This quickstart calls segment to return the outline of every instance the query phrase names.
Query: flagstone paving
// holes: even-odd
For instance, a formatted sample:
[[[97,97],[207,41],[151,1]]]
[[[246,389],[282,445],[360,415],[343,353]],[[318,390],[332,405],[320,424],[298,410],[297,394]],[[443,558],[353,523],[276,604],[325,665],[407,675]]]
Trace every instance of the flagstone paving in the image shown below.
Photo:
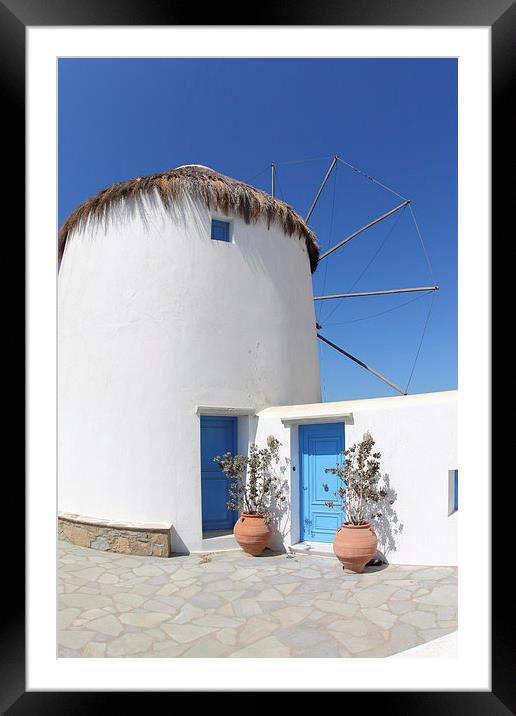
[[[254,558],[237,551],[204,555],[176,556],[169,558],[137,557],[96,551],[60,541],[58,580],[58,656],[66,657],[385,657],[438,638],[457,629],[457,569],[453,567],[390,566],[370,567],[362,575],[346,574],[336,559],[305,555],[289,556],[266,551],[262,557]]]

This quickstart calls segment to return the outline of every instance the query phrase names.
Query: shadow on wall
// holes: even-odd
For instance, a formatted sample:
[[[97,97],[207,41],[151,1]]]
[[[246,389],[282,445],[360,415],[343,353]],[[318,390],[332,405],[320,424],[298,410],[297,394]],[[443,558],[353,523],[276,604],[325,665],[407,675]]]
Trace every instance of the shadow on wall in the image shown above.
[[[290,514],[291,508],[289,483],[286,477],[287,471],[290,472],[290,466],[291,462],[290,458],[285,457],[285,464],[279,466],[279,479],[285,499],[283,502],[279,501],[275,502],[273,514],[270,525],[273,532],[273,536],[271,542],[275,547],[270,549],[277,551],[285,552],[284,544],[286,537],[290,530],[289,521],[285,518]],[[278,548],[281,544],[281,549]]]
[[[172,202],[168,207],[164,206],[156,190],[152,192],[144,193],[116,202],[99,218],[88,217],[84,223],[78,226],[77,231],[88,231],[94,236],[96,232],[105,235],[111,230],[124,230],[135,221],[139,222],[139,226],[146,234],[150,234],[152,230],[166,233],[167,227],[164,222],[170,220],[184,229],[189,226],[193,226],[195,232],[208,238],[206,224],[202,218],[206,209],[200,202],[187,195],[179,202]]]
[[[388,563],[389,554],[396,552],[396,536],[403,532],[403,525],[400,521],[394,505],[397,498],[397,494],[390,484],[390,477],[388,473],[384,473],[381,480],[382,484],[381,486],[387,493],[385,497],[375,505],[375,509],[382,515],[371,520],[378,540],[378,549],[374,559],[381,559]]]
[[[170,530],[171,538],[171,556],[180,555],[186,555],[190,554],[190,551],[179,535],[176,529],[172,526]]]

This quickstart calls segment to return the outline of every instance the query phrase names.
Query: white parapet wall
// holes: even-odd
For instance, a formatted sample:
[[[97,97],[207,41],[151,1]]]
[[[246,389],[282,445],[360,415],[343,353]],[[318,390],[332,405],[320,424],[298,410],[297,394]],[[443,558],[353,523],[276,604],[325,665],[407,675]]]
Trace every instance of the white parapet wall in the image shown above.
[[[379,550],[391,564],[457,565],[457,514],[454,510],[450,492],[454,484],[449,475],[457,468],[457,390],[399,397],[273,407],[258,412],[253,430],[257,444],[263,444],[270,433],[282,442],[282,459],[290,485],[289,508],[281,517],[274,538],[273,546],[286,548],[300,541],[300,475],[298,435],[299,425],[321,422],[345,422],[345,448],[361,440],[364,432],[369,431],[377,443],[375,447],[381,454],[381,471],[396,494],[392,514],[378,523]]]

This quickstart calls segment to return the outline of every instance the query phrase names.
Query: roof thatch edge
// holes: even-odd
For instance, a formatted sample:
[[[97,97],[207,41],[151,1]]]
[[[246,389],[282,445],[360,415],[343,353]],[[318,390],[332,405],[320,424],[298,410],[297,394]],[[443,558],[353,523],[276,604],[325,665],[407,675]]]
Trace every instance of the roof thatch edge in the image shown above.
[[[252,186],[221,174],[209,168],[191,165],[114,184],[98,193],[80,205],[65,221],[61,227],[58,237],[58,255],[60,263],[69,236],[91,219],[102,221],[114,205],[127,199],[137,199],[146,193],[157,192],[165,207],[187,195],[201,200],[208,208],[228,215],[232,213],[243,218],[246,223],[255,222],[264,217],[268,224],[273,223],[280,225],[285,233],[290,236],[296,235],[305,239],[312,272],[316,270],[319,254],[319,247],[315,235],[291,206]]]

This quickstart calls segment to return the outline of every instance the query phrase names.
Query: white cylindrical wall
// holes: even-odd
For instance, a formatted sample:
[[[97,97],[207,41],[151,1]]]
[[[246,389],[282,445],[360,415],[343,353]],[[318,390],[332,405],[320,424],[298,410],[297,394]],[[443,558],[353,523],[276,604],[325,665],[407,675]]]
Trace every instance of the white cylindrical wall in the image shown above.
[[[139,522],[172,522],[174,549],[195,549],[201,541],[200,428],[196,405],[260,409],[270,405],[316,402],[321,398],[309,259],[304,239],[287,236],[279,226],[261,221],[253,225],[231,215],[231,243],[210,239],[211,218],[229,218],[212,214],[204,205],[188,198],[171,209],[164,209],[157,197],[145,196],[142,203],[111,209],[106,227],[91,222],[69,238],[60,269],[58,297],[58,510],[105,519]]]

